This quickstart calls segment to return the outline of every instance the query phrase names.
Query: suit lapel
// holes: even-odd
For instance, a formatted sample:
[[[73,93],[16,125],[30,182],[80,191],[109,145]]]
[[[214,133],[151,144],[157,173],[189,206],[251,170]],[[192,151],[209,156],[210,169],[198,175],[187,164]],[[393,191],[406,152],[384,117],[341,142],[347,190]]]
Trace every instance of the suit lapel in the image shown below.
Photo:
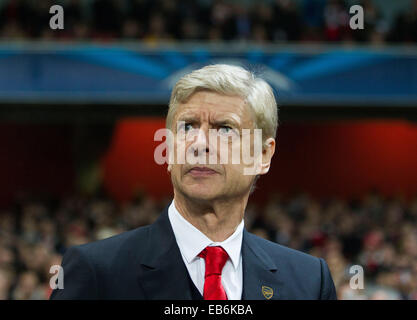
[[[188,271],[184,263],[169,221],[167,207],[154,224],[149,227],[148,232],[148,240],[146,244],[147,248],[140,266],[141,270],[139,277],[140,284],[144,291],[147,299],[156,300],[170,300],[172,299],[185,300],[192,298],[190,285]]]
[[[243,280],[243,287],[242,300],[268,300],[285,299],[285,291],[284,282],[276,265],[274,262],[259,244],[259,240],[253,235],[248,232],[244,229],[242,248]]]

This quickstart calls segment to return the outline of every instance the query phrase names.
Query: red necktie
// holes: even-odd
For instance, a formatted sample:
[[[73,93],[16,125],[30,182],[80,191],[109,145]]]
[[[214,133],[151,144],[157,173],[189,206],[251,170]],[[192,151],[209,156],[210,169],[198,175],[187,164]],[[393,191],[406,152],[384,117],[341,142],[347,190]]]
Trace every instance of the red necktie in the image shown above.
[[[219,246],[207,246],[198,256],[205,259],[205,271],[204,292],[203,294],[204,300],[227,300],[227,296],[221,282],[221,278],[222,270],[229,256],[223,248]]]

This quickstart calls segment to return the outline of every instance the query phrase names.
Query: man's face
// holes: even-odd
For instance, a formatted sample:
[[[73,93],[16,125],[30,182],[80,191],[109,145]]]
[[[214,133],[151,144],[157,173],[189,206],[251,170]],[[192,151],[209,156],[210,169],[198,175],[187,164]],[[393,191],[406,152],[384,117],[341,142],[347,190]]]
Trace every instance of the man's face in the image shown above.
[[[197,200],[208,201],[220,199],[228,199],[249,194],[250,188],[255,176],[244,174],[244,168],[251,167],[254,163],[242,162],[242,129],[250,129],[251,145],[249,150],[253,150],[253,130],[255,126],[254,116],[242,98],[235,96],[227,96],[207,91],[198,91],[186,103],[178,105],[173,121],[174,145],[174,153],[175,157],[174,164],[169,166],[172,181],[175,191],[180,193],[187,197]],[[182,155],[183,162],[178,164],[178,153]],[[224,154],[227,154],[227,162],[224,161]],[[237,154],[237,158],[233,158],[232,154]],[[214,129],[210,134],[210,129]]]

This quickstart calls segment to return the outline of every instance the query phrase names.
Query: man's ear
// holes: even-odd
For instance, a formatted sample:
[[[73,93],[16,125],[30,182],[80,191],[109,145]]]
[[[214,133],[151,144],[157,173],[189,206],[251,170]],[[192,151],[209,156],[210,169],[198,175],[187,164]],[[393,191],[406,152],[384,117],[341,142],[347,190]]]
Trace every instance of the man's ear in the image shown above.
[[[271,162],[271,160],[275,152],[276,143],[274,138],[267,138],[263,145],[262,154],[262,158],[261,167],[259,173],[260,175],[266,174],[269,170]]]

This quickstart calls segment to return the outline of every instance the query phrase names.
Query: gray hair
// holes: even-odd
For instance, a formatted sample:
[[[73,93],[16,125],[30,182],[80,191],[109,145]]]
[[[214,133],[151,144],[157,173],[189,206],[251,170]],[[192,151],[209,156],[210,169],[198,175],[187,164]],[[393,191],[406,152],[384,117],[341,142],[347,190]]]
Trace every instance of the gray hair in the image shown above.
[[[170,100],[168,114],[166,120],[166,128],[172,128],[172,123],[178,104],[185,103],[196,91],[206,90],[225,95],[238,96],[242,98],[252,110],[255,116],[256,128],[262,129],[262,135],[263,141],[270,137],[275,138],[278,125],[278,109],[272,89],[263,79],[257,77],[252,73],[238,66],[223,64],[216,64],[201,68],[183,76],[176,84],[173,89]]]

